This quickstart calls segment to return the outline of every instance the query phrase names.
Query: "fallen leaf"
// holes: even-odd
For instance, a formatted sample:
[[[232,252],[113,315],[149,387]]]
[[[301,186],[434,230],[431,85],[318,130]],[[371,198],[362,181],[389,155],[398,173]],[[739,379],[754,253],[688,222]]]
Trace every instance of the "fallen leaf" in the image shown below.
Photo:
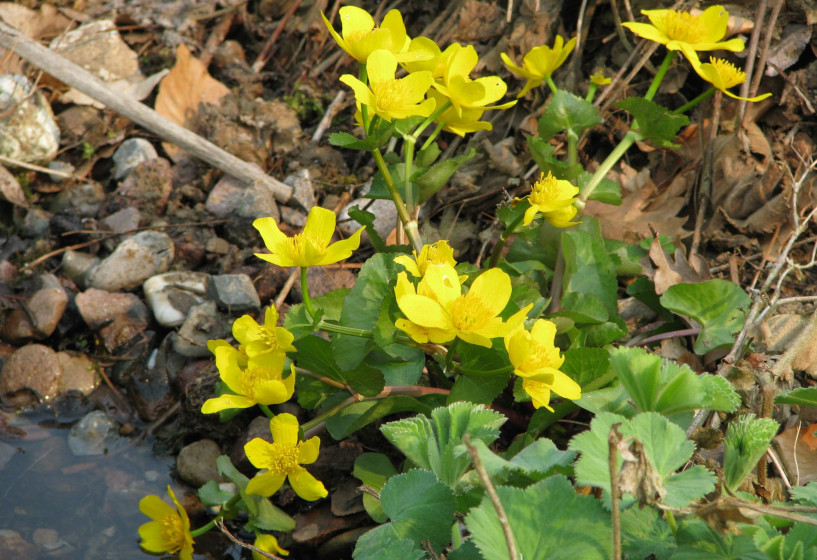
[[[0,2],[0,20],[19,31],[24,35],[34,40],[39,40],[45,37],[55,35],[67,29],[71,24],[70,20],[60,14],[55,7],[49,4],[43,4],[39,11],[35,11],[16,2]],[[22,73],[23,67],[22,59],[15,53],[11,53],[4,49],[0,49],[0,74],[17,74]]]
[[[799,424],[791,427],[775,437],[781,449],[781,458],[789,470],[792,485],[802,485],[817,480],[817,424],[806,426]]]
[[[619,180],[622,186],[622,205],[615,206],[595,201],[588,201],[584,213],[599,219],[603,237],[629,242],[636,242],[652,236],[651,225],[657,233],[672,237],[686,237],[691,233],[683,228],[688,218],[675,216],[683,209],[687,190],[691,187],[691,173],[678,173],[665,188],[659,190],[650,176],[650,170],[646,168],[639,172],[623,164]]]
[[[674,261],[661,244],[658,238],[654,238],[650,245],[649,254],[650,259],[656,268],[648,268],[644,271],[646,276],[651,277],[655,285],[656,294],[661,295],[671,286],[682,283],[697,283],[710,279],[709,267],[702,257],[693,258],[694,265],[689,262],[682,248],[678,247],[674,254]]]
[[[4,166],[0,165],[0,196],[7,201],[22,207],[28,207],[29,205],[22,188],[17,180],[12,173],[7,170]]]
[[[223,97],[231,91],[226,86],[210,76],[205,66],[197,59],[193,57],[188,49],[184,44],[180,44],[177,50],[177,59],[176,64],[160,83],[155,105],[155,111],[176,123],[189,128],[198,113],[200,103],[218,105]],[[168,155],[175,161],[181,157],[181,150],[177,146],[163,141],[163,147]]]

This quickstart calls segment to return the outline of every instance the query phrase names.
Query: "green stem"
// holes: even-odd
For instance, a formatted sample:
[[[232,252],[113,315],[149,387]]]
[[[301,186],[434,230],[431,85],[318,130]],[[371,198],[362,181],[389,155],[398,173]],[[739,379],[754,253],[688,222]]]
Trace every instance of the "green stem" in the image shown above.
[[[359,337],[362,338],[371,339],[375,336],[371,331],[340,325],[321,320],[317,325],[315,329],[334,333]],[[401,333],[396,333],[395,341],[403,345],[415,347],[423,349],[423,346],[416,342],[408,336]]]
[[[585,99],[588,103],[592,103],[594,99],[596,93],[599,86],[596,84],[591,82],[589,86],[587,94]]]
[[[657,92],[659,87],[665,76],[675,56],[675,51],[668,51],[653,80],[647,93],[644,98],[651,101]]]
[[[578,161],[577,150],[578,140],[578,136],[575,131],[570,127],[567,131],[568,164],[572,168],[577,165]]]
[[[271,419],[274,418],[275,414],[271,411],[267,405],[264,405],[259,403],[258,405],[259,407],[266,416]]]
[[[546,77],[546,82],[553,94],[555,94],[559,91],[556,85],[553,81],[551,76]]]
[[[677,523],[674,515],[671,511],[667,510],[666,513],[667,517],[667,521],[674,536],[676,536],[677,532]]]
[[[337,389],[346,390],[347,388],[344,384],[324,376],[315,373],[310,370],[299,367],[294,368],[298,374],[307,376],[317,380],[325,384]]]
[[[368,115],[368,106],[364,104],[361,104],[361,116],[363,124],[364,131],[368,137],[369,134],[370,122]],[[365,63],[359,63],[359,78],[363,84],[367,84],[367,69]]]
[[[496,266],[501,252],[505,246],[509,238],[513,233],[517,226],[521,223],[524,218],[524,213],[522,213],[509,224],[503,232],[494,247],[490,258],[488,267],[492,268]]]
[[[307,311],[312,319],[316,316],[314,308],[309,294],[307,276],[308,267],[301,267],[301,286],[302,296],[303,302],[306,307]]]
[[[427,149],[431,144],[438,136],[442,130],[444,125],[438,125],[425,141],[421,148],[421,151]]]
[[[212,529],[217,521],[226,515],[231,512],[232,508],[241,500],[241,494],[235,494],[229,501],[225,503],[220,512],[209,522],[203,526],[195,530],[191,530],[190,534],[194,538],[198,537]]]
[[[713,95],[717,90],[713,87],[698,96],[684,105],[671,112],[674,114],[682,114],[694,107],[706,99]]]
[[[634,130],[629,130],[619,144],[614,149],[601,164],[588,183],[584,188],[584,192],[580,193],[579,200],[583,203],[588,200],[591,195],[608,173],[634,143],[642,139],[641,134]]]
[[[409,214],[404,201],[398,190],[379,149],[376,149],[371,152],[386,184],[388,190],[397,210],[398,215],[415,250],[419,254],[422,249],[422,244],[416,222],[413,223],[414,227],[411,227],[412,220]]]
[[[453,359],[455,349],[459,340],[455,337],[454,340],[449,344],[445,360],[445,373],[446,375],[455,370]]]
[[[406,207],[409,214],[413,214],[414,210],[414,197],[413,186],[411,181],[411,177],[413,169],[413,165],[416,137],[414,134],[404,135],[403,153],[404,151],[404,191],[406,194]]]

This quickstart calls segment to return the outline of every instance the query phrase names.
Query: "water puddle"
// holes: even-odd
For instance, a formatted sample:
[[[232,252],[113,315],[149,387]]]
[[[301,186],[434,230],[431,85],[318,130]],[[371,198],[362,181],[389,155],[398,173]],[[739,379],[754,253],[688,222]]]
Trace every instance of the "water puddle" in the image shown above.
[[[69,443],[69,434],[85,413],[54,416],[53,412],[19,413],[0,412],[0,544],[0,558],[13,558],[17,560],[66,558],[73,560],[88,559],[145,560],[150,557],[139,548],[138,526],[149,520],[138,511],[139,500],[147,494],[163,495],[171,480],[172,456],[156,457],[153,438],[119,436],[118,429],[105,440],[105,448],[96,455],[76,455],[76,442]],[[5,556],[13,550],[15,556]]]

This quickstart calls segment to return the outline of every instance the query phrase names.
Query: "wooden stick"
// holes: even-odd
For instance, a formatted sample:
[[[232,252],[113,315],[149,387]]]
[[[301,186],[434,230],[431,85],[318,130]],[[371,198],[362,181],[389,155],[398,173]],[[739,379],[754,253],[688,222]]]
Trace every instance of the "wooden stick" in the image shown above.
[[[12,27],[0,22],[0,47],[16,52],[22,58],[68,85],[73,87],[161,137],[162,139],[177,145],[192,155],[245,183],[259,182],[270,190],[278,201],[284,203],[290,199],[292,192],[291,187],[265,174],[262,169],[230,154],[198,135],[166,118],[134,99],[119,92],[114,92],[110,87],[87,71],[56,53],[29,39]]]

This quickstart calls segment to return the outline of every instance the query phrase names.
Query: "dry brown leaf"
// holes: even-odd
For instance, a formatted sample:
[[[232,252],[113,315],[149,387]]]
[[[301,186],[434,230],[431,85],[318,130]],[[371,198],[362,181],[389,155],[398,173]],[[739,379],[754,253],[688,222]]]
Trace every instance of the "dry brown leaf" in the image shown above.
[[[781,448],[781,458],[788,468],[792,485],[802,485],[817,480],[817,423],[809,426],[801,425],[793,426],[775,437]]]
[[[39,11],[32,10],[16,2],[0,2],[0,20],[16,29],[31,39],[39,40],[44,37],[56,35],[68,28],[71,22],[59,13],[55,7],[44,3]],[[4,49],[0,49],[0,74],[21,74],[23,69],[23,63],[19,56]]]
[[[710,278],[709,267],[702,257],[693,258],[693,265],[688,261],[682,248],[678,247],[675,252],[674,259],[668,254],[658,239],[654,238],[650,245],[649,256],[655,267],[654,271],[650,269],[645,270],[645,274],[653,280],[657,294],[661,295],[671,286],[682,283],[696,283],[704,281]]]
[[[199,109],[199,103],[218,105],[223,97],[231,91],[226,86],[210,76],[205,66],[197,59],[193,57],[188,49],[184,44],[180,44],[177,50],[177,59],[176,64],[160,83],[154,110],[179,125],[187,126],[194,121]],[[164,142],[163,147],[166,152],[172,159],[177,160],[181,155],[181,150],[177,146]]]
[[[657,233],[672,237],[687,237],[690,233],[683,228],[688,218],[675,216],[683,208],[686,192],[691,186],[690,174],[684,173],[676,175],[670,184],[660,192],[650,177],[649,168],[637,172],[624,164],[619,181],[622,185],[622,204],[617,206],[591,201],[587,203],[584,213],[598,218],[604,237],[629,242],[636,242],[652,236],[650,225]]]
[[[28,207],[29,205],[22,188],[17,180],[12,173],[7,170],[4,166],[0,165],[0,196],[7,201],[22,207]]]

